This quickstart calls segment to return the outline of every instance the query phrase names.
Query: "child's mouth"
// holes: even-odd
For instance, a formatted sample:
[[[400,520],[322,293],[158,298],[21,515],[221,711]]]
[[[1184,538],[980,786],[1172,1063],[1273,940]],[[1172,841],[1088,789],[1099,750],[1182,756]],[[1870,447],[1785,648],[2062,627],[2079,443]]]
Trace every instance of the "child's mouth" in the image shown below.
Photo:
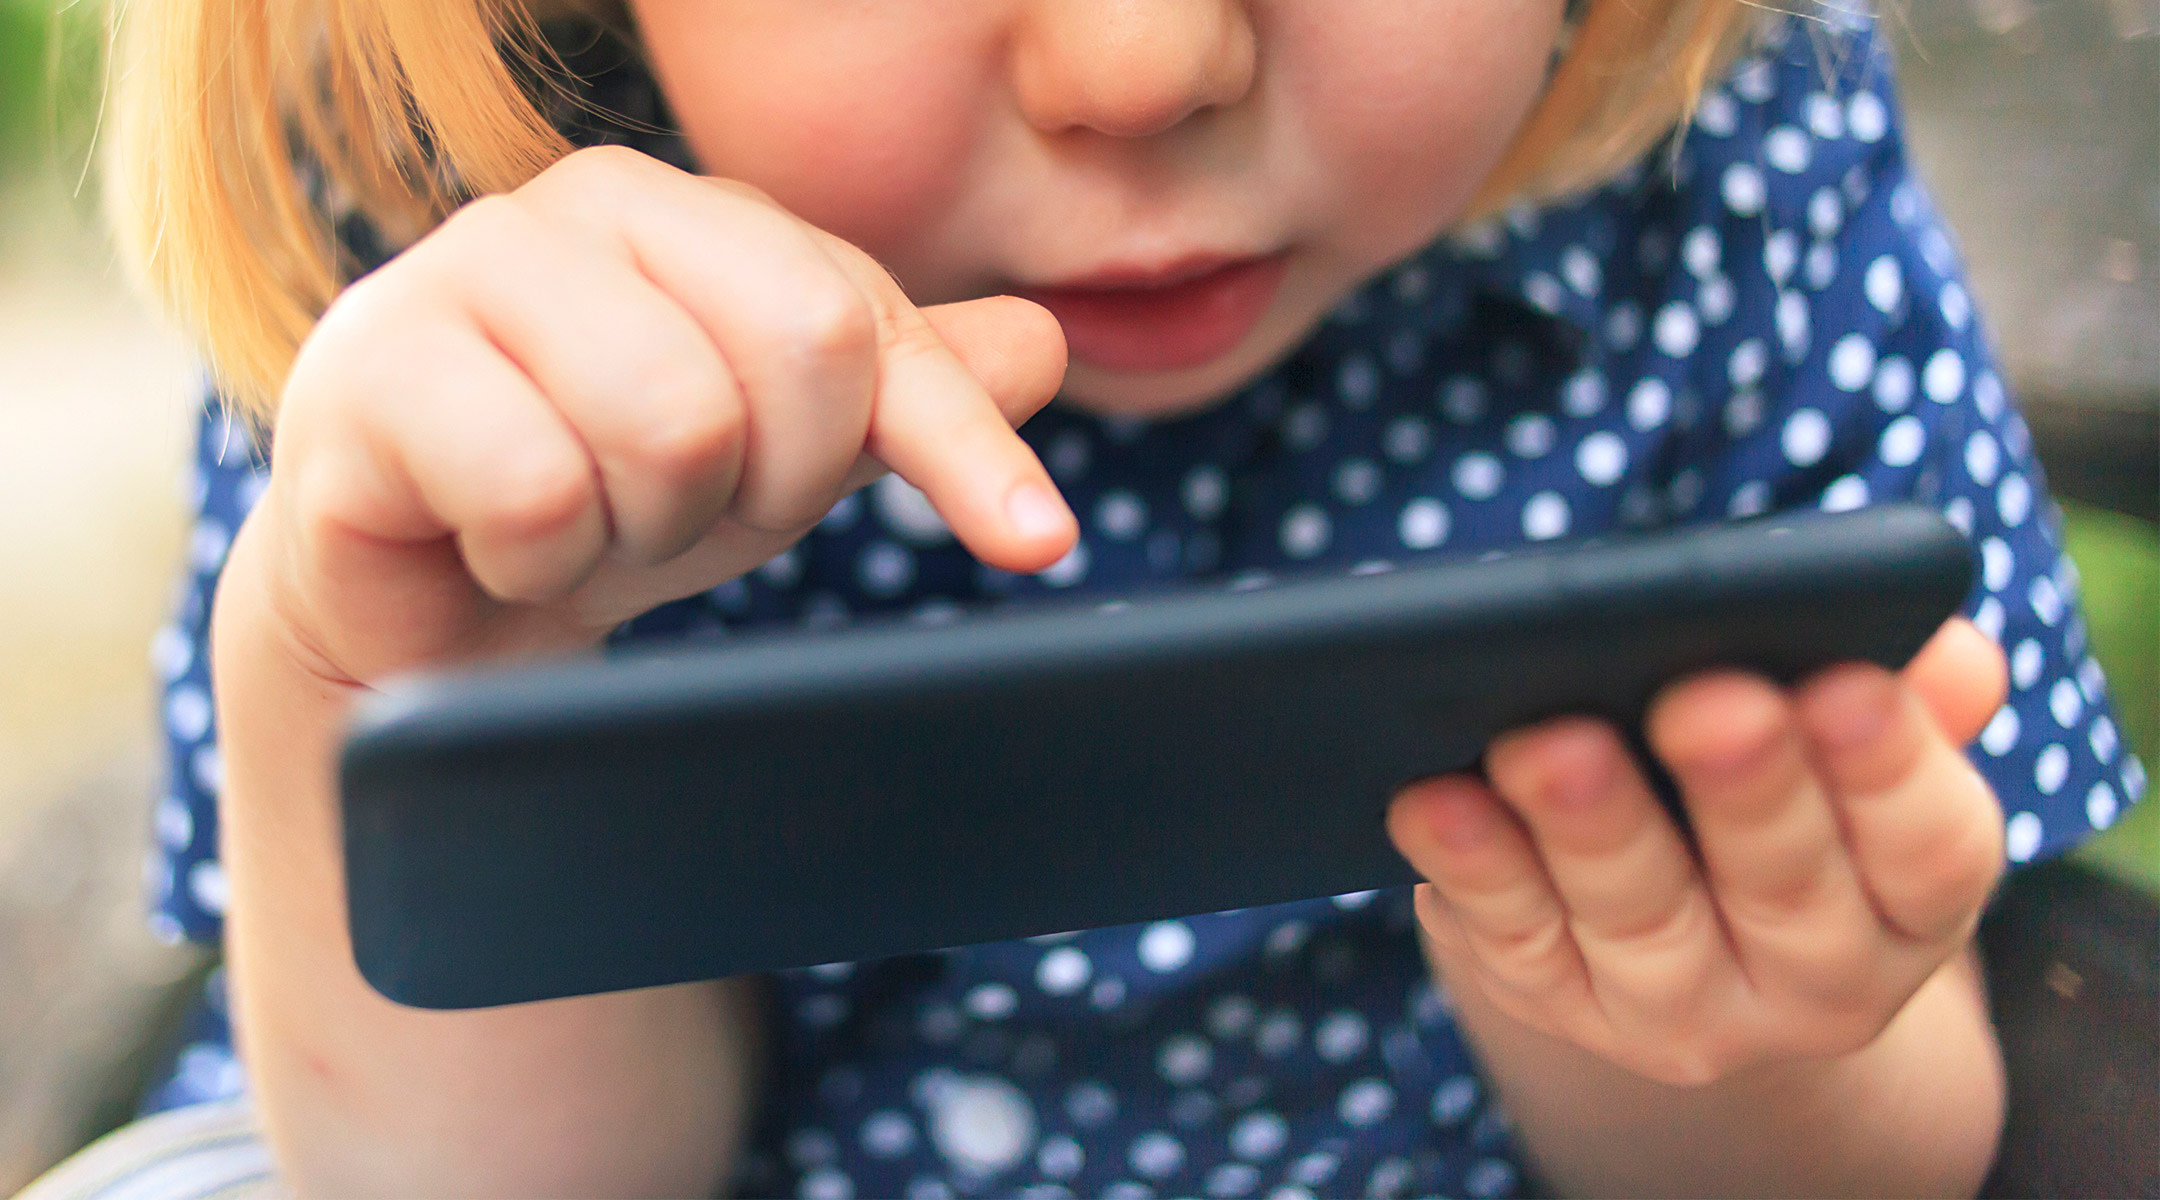
[[[1266,257],[1237,260],[1170,284],[1023,289],[1017,293],[1048,308],[1062,325],[1072,358],[1111,371],[1164,371],[1201,366],[1239,345],[1270,306],[1284,274],[1288,253],[1280,252]]]

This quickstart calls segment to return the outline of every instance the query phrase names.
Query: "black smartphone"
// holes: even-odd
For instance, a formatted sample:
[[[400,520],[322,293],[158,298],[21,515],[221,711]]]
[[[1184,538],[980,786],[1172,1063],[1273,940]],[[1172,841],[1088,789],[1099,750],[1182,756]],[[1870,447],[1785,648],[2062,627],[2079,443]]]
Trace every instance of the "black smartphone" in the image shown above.
[[[950,623],[747,636],[712,646],[399,681],[358,706],[341,761],[348,902],[357,964],[381,993],[405,1004],[455,1009],[654,985],[1254,906],[1413,881],[1382,829],[1387,800],[1407,780],[1472,766],[1497,732],[1564,711],[1603,714],[1633,730],[1657,688],[1699,668],[1735,665],[1787,680],[1840,660],[1900,666],[1966,598],[1974,574],[1969,542],[1930,508],[1900,505],[1770,518],[1250,587],[1252,580],[1086,607],[987,613]]]

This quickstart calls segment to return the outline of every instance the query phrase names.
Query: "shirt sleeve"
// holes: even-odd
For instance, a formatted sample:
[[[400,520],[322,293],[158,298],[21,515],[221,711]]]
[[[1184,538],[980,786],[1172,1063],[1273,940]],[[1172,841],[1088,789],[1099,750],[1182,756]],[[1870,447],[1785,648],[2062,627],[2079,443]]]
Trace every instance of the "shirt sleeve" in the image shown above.
[[[197,423],[195,454],[186,481],[195,514],[182,575],[170,619],[155,635],[151,656],[160,679],[165,750],[163,791],[154,809],[155,841],[147,871],[152,931],[165,940],[215,943],[221,936],[227,884],[218,858],[217,801],[223,773],[209,673],[208,637],[213,598],[232,537],[267,482],[267,464],[245,421],[228,414],[220,398],[208,396]]]
[[[2017,864],[2055,855],[2109,825],[2145,790],[2145,769],[2122,743],[2079,608],[2078,577],[2028,431],[2001,377],[1952,236],[1908,161],[1888,54],[1865,27],[1824,33],[1793,23],[1778,46],[1742,61],[1724,84],[1710,90],[1682,149],[1687,232],[1679,249],[1685,302],[1705,332],[1692,379],[1705,407],[1689,456],[1697,466],[1685,488],[1730,515],[1812,506],[1835,510],[1907,498],[1935,504],[1975,544],[1980,575],[1963,611],[2003,648],[2010,664],[2010,695],[1969,752],[2005,808],[2008,857]]]

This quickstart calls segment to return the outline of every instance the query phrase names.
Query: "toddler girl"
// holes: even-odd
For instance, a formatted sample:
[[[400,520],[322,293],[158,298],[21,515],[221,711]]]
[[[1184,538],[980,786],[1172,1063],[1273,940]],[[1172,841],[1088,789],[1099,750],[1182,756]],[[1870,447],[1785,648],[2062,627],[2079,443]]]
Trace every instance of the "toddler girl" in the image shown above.
[[[155,920],[169,936],[224,941],[248,1091],[286,1182],[330,1194],[1257,1195],[1515,1193],[1536,1176],[1568,1192],[1971,1193],[1990,1163],[2004,1086],[1970,937],[2001,864],[2058,853],[2139,795],[2143,773],[2118,744],[2025,428],[2005,398],[1950,241],[1904,158],[1885,54],[1862,21],[1823,8],[1765,18],[1739,0],[1008,0],[880,5],[809,0],[645,0],[560,12],[459,0],[143,0],[119,135],[123,208],[145,274],[207,347],[227,402],[203,418],[192,589],[159,647],[174,747]],[[1558,719],[1495,741],[1481,774],[1423,782],[1394,799],[1389,833],[1430,885],[744,979],[452,1014],[393,1007],[357,978],[345,934],[331,759],[349,699],[390,671],[900,611],[929,621],[1051,593],[1302,570],[1903,496],[1936,503],[1976,544],[1983,570],[1969,607],[1901,674],[1847,665],[1791,689],[1721,671],[1667,689],[1646,733],[1689,808],[1694,845],[1664,815],[1615,729]],[[215,1048],[196,1047],[167,1102],[233,1084]]]

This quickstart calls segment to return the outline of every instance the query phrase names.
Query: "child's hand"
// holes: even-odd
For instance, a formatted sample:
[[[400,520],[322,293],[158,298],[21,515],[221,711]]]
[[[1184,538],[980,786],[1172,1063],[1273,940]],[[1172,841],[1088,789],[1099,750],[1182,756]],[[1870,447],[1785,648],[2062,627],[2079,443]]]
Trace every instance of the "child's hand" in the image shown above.
[[[2001,653],[1968,622],[1951,621],[1899,676],[1865,664],[1834,667],[1788,693],[1754,676],[1717,672],[1667,688],[1650,710],[1647,739],[1682,791],[1700,854],[1692,853],[1609,725],[1582,717],[1557,720],[1496,739],[1486,757],[1490,785],[1459,775],[1412,785],[1396,798],[1387,821],[1396,846],[1431,883],[1418,889],[1418,914],[1450,986],[1479,989],[1503,1013],[1667,1084],[1703,1084],[1760,1061],[1844,1055],[1871,1042],[1927,978],[1965,946],[2002,865],[2004,821],[1988,786],[1959,751],[2002,702],[2005,672]]]
[[[1012,430],[1054,396],[1066,366],[1063,336],[1046,309],[1006,296],[919,310],[868,254],[793,217],[749,186],[692,176],[625,149],[599,148],[573,154],[513,193],[480,199],[336,301],[300,351],[281,402],[270,486],[251,520],[273,605],[311,669],[340,680],[367,681],[398,666],[545,646],[591,644],[629,616],[739,576],[800,538],[843,495],[892,468],[923,490],[963,543],[988,562],[1014,570],[1041,569],[1069,549],[1078,528],[1038,460]]]

